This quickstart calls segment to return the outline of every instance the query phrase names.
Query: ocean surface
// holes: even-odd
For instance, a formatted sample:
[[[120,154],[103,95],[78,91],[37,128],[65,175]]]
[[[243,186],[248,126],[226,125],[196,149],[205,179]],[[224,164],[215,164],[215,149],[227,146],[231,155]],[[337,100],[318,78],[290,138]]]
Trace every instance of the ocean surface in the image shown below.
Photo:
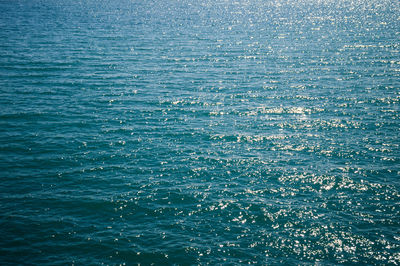
[[[400,2],[396,0],[284,0],[280,1],[268,0],[122,0],[112,1],[0,0],[0,264],[59,265],[161,265],[250,264],[271,265],[400,264]]]

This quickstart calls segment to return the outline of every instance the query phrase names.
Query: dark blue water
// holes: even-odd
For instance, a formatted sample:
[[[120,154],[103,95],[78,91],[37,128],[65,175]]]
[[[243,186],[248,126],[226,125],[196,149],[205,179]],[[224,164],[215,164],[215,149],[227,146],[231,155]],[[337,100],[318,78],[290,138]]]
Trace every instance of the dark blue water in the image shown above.
[[[242,263],[277,264],[400,264],[400,2],[394,0],[316,1],[229,0],[203,1],[176,0],[112,1],[0,0],[0,264],[96,264],[128,264],[238,264]]]

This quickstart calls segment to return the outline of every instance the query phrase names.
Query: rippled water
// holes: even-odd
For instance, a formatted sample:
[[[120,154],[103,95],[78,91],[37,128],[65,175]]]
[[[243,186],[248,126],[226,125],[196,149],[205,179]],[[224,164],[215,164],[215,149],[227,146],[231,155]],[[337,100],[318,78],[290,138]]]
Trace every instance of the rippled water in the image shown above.
[[[0,224],[0,260],[1,264],[219,264],[258,263],[263,264],[336,263],[400,264],[400,151],[399,147],[400,53],[400,3],[393,0],[318,1],[226,0],[80,1],[0,0]]]

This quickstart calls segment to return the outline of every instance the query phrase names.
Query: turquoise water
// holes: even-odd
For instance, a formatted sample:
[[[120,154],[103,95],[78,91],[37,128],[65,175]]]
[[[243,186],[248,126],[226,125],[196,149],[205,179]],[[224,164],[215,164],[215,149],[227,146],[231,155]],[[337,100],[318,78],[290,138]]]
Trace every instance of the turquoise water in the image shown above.
[[[117,264],[260,264],[400,264],[400,109],[400,2],[392,0],[318,1],[225,0],[81,1],[0,0],[0,264],[76,264],[80,265]]]

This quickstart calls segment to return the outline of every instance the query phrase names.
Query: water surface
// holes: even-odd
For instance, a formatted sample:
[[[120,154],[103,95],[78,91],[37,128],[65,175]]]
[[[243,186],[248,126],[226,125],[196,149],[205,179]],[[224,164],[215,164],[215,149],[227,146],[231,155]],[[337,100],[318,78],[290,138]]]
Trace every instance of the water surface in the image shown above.
[[[0,263],[5,264],[208,264],[298,264],[319,262],[323,264],[400,264],[400,151],[399,147],[400,53],[400,5],[398,1],[319,1],[315,0],[181,1],[110,1],[0,0],[0,221]]]

